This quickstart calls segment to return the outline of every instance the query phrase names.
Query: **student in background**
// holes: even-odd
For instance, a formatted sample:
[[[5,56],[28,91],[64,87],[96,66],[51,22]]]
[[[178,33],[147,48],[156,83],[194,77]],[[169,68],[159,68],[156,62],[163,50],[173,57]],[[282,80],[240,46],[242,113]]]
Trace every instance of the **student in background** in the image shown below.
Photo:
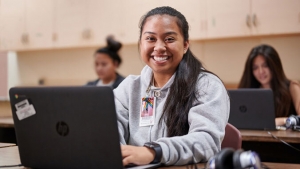
[[[106,40],[107,42],[107,46],[99,49],[95,52],[94,57],[95,70],[97,74],[98,78],[97,80],[93,81],[87,83],[87,86],[111,86],[113,89],[117,87],[124,79],[125,78],[116,72],[116,71],[119,66],[120,65],[122,60],[118,53],[119,50],[122,46],[122,44],[114,39],[113,36],[108,36]]]
[[[291,115],[300,115],[300,86],[298,82],[293,80],[289,80],[284,73],[280,58],[276,50],[272,47],[268,45],[263,44],[253,48],[250,53],[246,62],[244,71],[240,82],[238,88],[268,88],[272,89],[274,97],[276,114],[276,125],[284,125],[287,117]]]
[[[143,61],[146,65],[138,76],[130,75],[114,90],[120,137],[123,160],[123,165],[132,164],[139,165],[153,163],[161,163],[167,165],[181,165],[206,161],[212,156],[221,150],[221,145],[225,132],[225,127],[228,121],[230,104],[227,92],[222,82],[217,76],[203,68],[202,64],[192,53],[189,48],[189,26],[184,16],[176,10],[170,7],[159,7],[149,11],[146,15],[142,17],[140,24],[139,47],[140,54]]]

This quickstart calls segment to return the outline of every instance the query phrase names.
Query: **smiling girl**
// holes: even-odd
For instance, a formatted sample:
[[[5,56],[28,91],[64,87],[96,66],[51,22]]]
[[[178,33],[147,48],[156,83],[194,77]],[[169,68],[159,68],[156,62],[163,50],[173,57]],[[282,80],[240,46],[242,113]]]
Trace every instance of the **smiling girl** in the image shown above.
[[[170,7],[158,7],[148,12],[141,20],[140,25],[139,48],[140,54],[142,59],[146,64],[139,76],[130,75],[114,90],[116,107],[118,119],[122,155],[124,165],[132,164],[139,165],[154,163],[161,163],[167,165],[182,165],[190,163],[195,163],[207,161],[212,156],[221,150],[221,145],[225,132],[225,127],[227,123],[229,115],[229,98],[226,90],[221,80],[215,75],[204,69],[201,63],[190,51],[189,44],[188,24],[184,16],[176,10]],[[143,110],[148,110],[151,116],[142,116]],[[144,107],[149,105],[148,109]]]

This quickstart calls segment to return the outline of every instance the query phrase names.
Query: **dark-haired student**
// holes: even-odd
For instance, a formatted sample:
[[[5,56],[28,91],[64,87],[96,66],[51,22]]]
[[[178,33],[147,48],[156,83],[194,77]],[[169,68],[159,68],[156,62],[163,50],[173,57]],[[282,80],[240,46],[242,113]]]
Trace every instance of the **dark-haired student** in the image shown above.
[[[118,52],[122,46],[122,44],[114,39],[113,36],[108,36],[106,40],[107,42],[107,46],[99,49],[95,52],[94,56],[94,60],[95,70],[97,74],[98,78],[97,80],[91,81],[86,84],[88,86],[111,86],[113,89],[117,87],[124,79],[124,77],[119,74],[116,70],[120,65],[122,61],[120,56],[119,56]]]
[[[189,46],[189,26],[184,16],[178,11],[170,7],[159,7],[149,11],[146,15],[142,17],[140,24],[139,47],[140,54],[142,59],[146,64],[139,76],[130,75],[114,90],[120,137],[123,160],[123,165],[132,164],[139,165],[153,163],[161,163],[165,165],[181,165],[192,163],[204,162],[221,150],[221,144],[224,137],[226,124],[228,120],[230,107],[228,94],[221,80],[214,74],[204,69],[201,63],[191,52]]]
[[[299,82],[293,80],[289,80],[284,73],[280,58],[276,50],[270,45],[263,44],[253,48],[250,52],[246,62],[245,67],[240,83],[238,87],[241,88],[267,88],[272,89],[274,97],[275,105],[276,120],[276,125],[284,125],[287,117],[291,115],[300,115],[300,87]]]

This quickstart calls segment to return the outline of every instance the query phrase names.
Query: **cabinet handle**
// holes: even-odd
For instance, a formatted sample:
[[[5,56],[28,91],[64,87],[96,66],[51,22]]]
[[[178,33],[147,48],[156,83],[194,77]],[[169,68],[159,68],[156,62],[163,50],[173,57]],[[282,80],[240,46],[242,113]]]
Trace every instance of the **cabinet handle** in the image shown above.
[[[85,39],[90,39],[91,37],[91,30],[89,29],[85,29],[82,33],[82,37]]]
[[[25,44],[29,42],[29,35],[27,33],[23,33],[21,37],[21,41],[24,45]]]
[[[252,24],[255,26],[257,26],[257,19],[256,14],[253,14],[252,20]]]
[[[56,41],[58,36],[57,37],[57,33],[53,33],[52,36],[52,41]]]
[[[251,19],[249,13],[246,18],[246,23],[248,27],[251,27]]]

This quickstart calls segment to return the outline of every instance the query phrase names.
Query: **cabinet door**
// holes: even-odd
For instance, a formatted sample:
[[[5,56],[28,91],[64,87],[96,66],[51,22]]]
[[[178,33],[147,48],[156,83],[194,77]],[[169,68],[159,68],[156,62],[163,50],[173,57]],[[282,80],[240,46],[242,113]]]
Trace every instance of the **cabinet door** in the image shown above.
[[[87,29],[88,25],[87,21],[88,15],[88,4],[89,0],[85,1],[81,0],[55,0],[54,3],[54,17],[53,21],[54,37],[54,47],[60,47],[58,48],[67,47],[74,47],[83,46],[84,43],[88,43],[89,39],[88,38],[84,38],[83,33],[84,30]]]
[[[195,39],[204,38],[206,35],[206,30],[205,26],[206,18],[206,0],[190,0],[189,2],[181,1],[172,1],[170,4],[170,1],[164,0],[140,1],[142,0],[132,0],[128,1],[123,1],[120,3],[123,8],[121,8],[122,17],[120,27],[124,28],[119,31],[121,36],[122,40],[127,43],[137,43],[139,36],[139,22],[142,16],[152,9],[156,7],[163,6],[170,6],[174,8],[183,14],[186,18],[189,24],[190,28],[190,39]],[[133,10],[132,7],[138,7]]]
[[[132,7],[128,7],[123,5],[126,1],[120,0],[114,0],[114,5],[113,5],[111,0],[89,0],[88,20],[88,24],[91,29],[92,33],[93,45],[97,47],[101,47],[106,44],[106,40],[105,40],[108,35],[114,35],[116,39],[117,40],[124,44],[124,40],[120,38],[120,37],[124,36],[122,32],[124,25],[124,19],[127,13],[122,12],[123,9],[131,10]]]
[[[207,21],[206,12],[207,12],[206,8],[207,4],[207,0],[189,0],[188,2],[184,1],[172,1],[173,7],[183,14],[185,16],[187,21],[188,21],[190,30],[189,31],[190,39],[193,40],[197,40],[201,39],[206,38],[207,28]]]
[[[27,44],[26,49],[40,49],[51,48],[53,45],[52,37],[53,29],[53,1],[29,0],[31,1],[26,1],[26,29],[28,33],[28,40]]]
[[[2,0],[1,3],[0,8],[1,6],[0,13],[0,49],[3,50],[10,50],[21,49],[25,47],[25,44],[22,43],[21,38],[22,34],[26,32],[25,17],[26,10],[25,7],[25,2],[20,0]]]
[[[247,16],[249,20],[250,4],[250,0],[228,0],[224,1],[216,0],[208,0],[207,3],[207,12],[208,26],[207,37],[210,38],[219,38],[230,37],[247,36],[251,35],[251,25],[247,26]]]
[[[138,42],[139,38],[139,24],[141,17],[147,13],[147,12],[155,7],[160,6],[159,4],[159,0],[146,1],[136,0],[131,0],[129,1],[124,1],[120,2],[121,6],[123,6],[124,7],[120,10],[122,15],[121,18],[120,25],[121,29],[119,32],[122,41],[125,43],[133,44]]]
[[[36,49],[47,48],[52,47],[52,1],[48,1],[32,0],[28,1],[18,0],[2,0],[1,3],[1,39],[1,43],[0,48],[3,50],[21,50]]]
[[[264,0],[262,1],[252,0],[252,20],[257,25],[253,27],[253,32],[258,35],[273,34],[300,33],[300,0]]]

